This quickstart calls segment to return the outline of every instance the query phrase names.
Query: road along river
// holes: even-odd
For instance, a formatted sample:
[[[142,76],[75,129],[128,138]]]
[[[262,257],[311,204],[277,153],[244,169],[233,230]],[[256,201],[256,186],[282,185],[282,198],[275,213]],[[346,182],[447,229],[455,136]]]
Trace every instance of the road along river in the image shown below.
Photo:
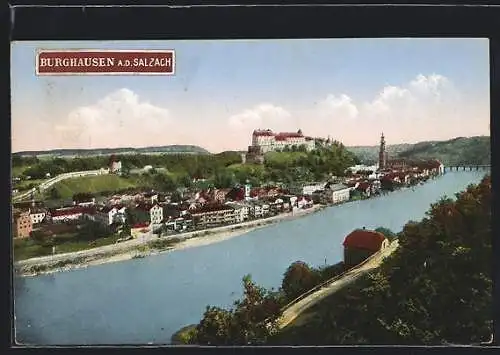
[[[399,232],[408,220],[420,220],[433,202],[446,195],[451,197],[471,183],[478,183],[486,171],[460,172],[448,173],[423,185],[394,192],[381,197],[334,206],[298,219],[280,222],[218,243],[177,250],[154,256],[40,276],[15,278],[15,295],[16,335],[18,343],[38,345],[63,345],[168,344],[173,333],[182,327],[199,321],[207,305],[231,306],[233,301],[241,296],[243,275],[250,273],[256,282],[265,287],[279,287],[286,268],[294,261],[301,260],[315,266],[342,261],[342,242],[345,236],[355,228],[365,227],[369,229],[382,226]]]

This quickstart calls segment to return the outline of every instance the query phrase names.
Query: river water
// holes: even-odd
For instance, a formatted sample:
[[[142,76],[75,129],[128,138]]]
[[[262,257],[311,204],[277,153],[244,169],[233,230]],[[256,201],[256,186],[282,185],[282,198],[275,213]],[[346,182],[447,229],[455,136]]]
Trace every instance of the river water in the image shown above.
[[[43,345],[168,344],[173,333],[182,327],[199,321],[207,305],[230,306],[242,293],[242,277],[249,272],[256,282],[265,287],[279,287],[286,268],[294,261],[301,260],[313,266],[336,263],[342,260],[342,244],[344,237],[354,229],[364,227],[368,229],[384,226],[398,233],[408,220],[420,220],[433,202],[446,195],[451,197],[471,183],[477,183],[485,175],[484,171],[448,172],[443,176],[411,189],[400,190],[381,197],[327,208],[311,215],[265,227],[219,243],[175,251],[145,258],[101,265],[48,275],[15,279],[15,308],[17,341],[24,344]]]

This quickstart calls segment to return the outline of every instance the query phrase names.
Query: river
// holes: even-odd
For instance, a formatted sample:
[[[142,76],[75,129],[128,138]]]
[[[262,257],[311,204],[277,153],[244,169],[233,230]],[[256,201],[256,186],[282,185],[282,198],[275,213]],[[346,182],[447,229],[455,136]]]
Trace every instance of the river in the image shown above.
[[[478,183],[486,171],[466,172],[448,172],[443,176],[411,189],[400,190],[378,198],[353,202],[324,209],[317,213],[294,220],[282,222],[218,243],[170,252],[151,257],[89,267],[60,273],[15,279],[15,308],[17,341],[24,344],[43,345],[67,345],[168,344],[173,333],[182,327],[199,321],[207,305],[230,306],[242,293],[242,277],[249,272],[257,283],[268,288],[279,287],[284,272],[293,261],[301,260],[315,266],[342,261],[342,243],[345,236],[354,229],[364,226],[368,229],[384,226],[398,233],[408,220],[420,220],[433,202],[446,195],[451,197],[471,183]]]

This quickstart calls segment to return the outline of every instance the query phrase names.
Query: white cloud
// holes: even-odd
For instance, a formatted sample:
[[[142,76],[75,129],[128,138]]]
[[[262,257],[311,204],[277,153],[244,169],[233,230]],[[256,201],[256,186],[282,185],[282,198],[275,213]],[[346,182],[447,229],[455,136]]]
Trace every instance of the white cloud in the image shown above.
[[[402,86],[386,85],[372,101],[363,104],[361,116],[364,118],[382,118],[400,121],[403,120],[424,120],[431,117],[439,117],[440,115],[453,112],[456,108],[460,98],[459,94],[451,82],[445,76],[434,74],[426,76],[420,74],[407,84]]]
[[[322,116],[327,116],[333,119],[338,118],[354,118],[358,116],[359,112],[357,107],[349,96],[344,94],[337,96],[330,94],[324,100],[319,103],[319,114]]]
[[[286,110],[284,108],[267,103],[263,103],[252,108],[245,110],[242,112],[234,115],[229,118],[229,123],[233,128],[244,129],[266,128],[269,127],[276,128],[286,126],[287,122],[291,118],[291,114]]]
[[[96,147],[109,146],[110,142],[121,141],[123,145],[130,145],[143,144],[145,135],[149,135],[153,141],[162,132],[166,134],[169,127],[170,118],[168,109],[155,106],[148,102],[140,100],[137,94],[127,88],[122,88],[106,96],[93,105],[79,107],[70,112],[65,120],[55,126],[55,133],[59,138],[61,146],[67,146],[69,142],[72,146],[77,145],[81,147]]]

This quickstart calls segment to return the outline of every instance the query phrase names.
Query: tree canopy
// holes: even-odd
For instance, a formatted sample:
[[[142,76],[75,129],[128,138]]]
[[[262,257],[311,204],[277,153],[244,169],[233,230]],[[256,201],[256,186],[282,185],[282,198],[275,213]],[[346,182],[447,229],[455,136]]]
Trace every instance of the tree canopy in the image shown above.
[[[445,198],[432,205],[425,218],[419,222],[409,222],[399,236],[399,249],[378,269],[368,276],[360,278],[351,285],[332,295],[310,310],[312,316],[303,326],[287,328],[270,343],[291,345],[364,344],[385,345],[390,344],[413,345],[469,344],[489,340],[492,329],[493,311],[492,307],[491,182],[489,177],[485,177],[479,185],[471,185],[463,192],[456,194],[456,200]]]

